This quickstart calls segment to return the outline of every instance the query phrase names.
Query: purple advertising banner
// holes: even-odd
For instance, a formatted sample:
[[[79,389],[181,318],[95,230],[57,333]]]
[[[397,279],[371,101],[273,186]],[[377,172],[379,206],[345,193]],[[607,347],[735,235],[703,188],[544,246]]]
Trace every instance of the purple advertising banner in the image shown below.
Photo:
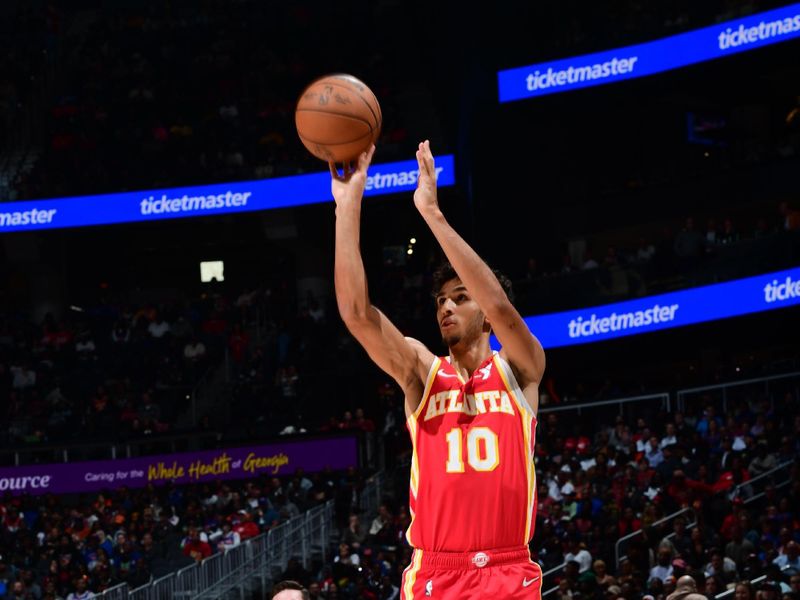
[[[261,475],[278,476],[292,474],[298,467],[307,472],[319,471],[327,467],[337,471],[357,464],[357,442],[355,437],[295,441],[257,446],[251,446],[126,459],[0,468],[0,494],[10,491],[15,495],[26,493],[34,495],[91,492],[125,486],[133,488],[167,483],[186,484],[219,480],[253,478]]]

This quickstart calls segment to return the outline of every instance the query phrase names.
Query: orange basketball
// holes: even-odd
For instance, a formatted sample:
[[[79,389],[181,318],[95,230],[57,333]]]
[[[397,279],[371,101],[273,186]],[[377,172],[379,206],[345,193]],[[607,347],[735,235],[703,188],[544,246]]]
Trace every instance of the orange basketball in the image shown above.
[[[296,107],[295,116],[297,131],[302,142],[313,155],[327,162],[343,162],[353,160],[375,143],[380,133],[382,118],[379,104],[373,92],[359,79],[347,74],[331,74],[315,80],[301,94]]]

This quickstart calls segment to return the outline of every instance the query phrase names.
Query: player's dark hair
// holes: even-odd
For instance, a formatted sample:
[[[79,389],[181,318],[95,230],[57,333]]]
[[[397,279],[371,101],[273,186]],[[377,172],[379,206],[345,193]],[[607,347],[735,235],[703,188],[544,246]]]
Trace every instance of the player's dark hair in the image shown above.
[[[270,598],[274,598],[279,592],[286,590],[296,590],[301,592],[304,600],[310,600],[310,595],[307,589],[302,586],[304,585],[292,580],[285,580],[275,584],[272,589]]]
[[[449,262],[445,261],[437,267],[432,276],[432,294],[434,298],[438,295],[446,282],[459,277],[455,270]],[[510,302],[514,303],[514,295],[511,281],[497,269],[491,269],[498,280],[506,294]]]

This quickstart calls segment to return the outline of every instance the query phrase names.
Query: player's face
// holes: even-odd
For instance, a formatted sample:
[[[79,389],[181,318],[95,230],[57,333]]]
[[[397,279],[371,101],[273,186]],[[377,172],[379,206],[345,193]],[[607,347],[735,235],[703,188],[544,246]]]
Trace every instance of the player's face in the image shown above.
[[[453,347],[462,342],[470,343],[479,337],[484,330],[486,320],[481,310],[466,289],[460,279],[454,278],[443,285],[436,297],[437,320],[443,341],[448,347]]]

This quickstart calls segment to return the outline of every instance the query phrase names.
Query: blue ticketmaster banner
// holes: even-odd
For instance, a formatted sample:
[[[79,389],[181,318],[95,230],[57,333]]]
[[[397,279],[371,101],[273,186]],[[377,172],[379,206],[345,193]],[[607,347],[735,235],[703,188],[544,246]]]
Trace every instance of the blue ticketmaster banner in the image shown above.
[[[781,8],[765,12],[641,44],[564,59],[505,70],[498,72],[499,102],[506,102],[610,83],[649,75],[719,58],[769,45],[796,39],[800,34],[800,4],[792,4]]]
[[[628,301],[584,309],[526,317],[525,322],[545,348],[550,348],[588,343],[733,317],[792,306],[800,304],[800,267],[783,271]],[[497,339],[492,337],[492,347],[499,348]]]
[[[330,173],[326,171],[312,174],[261,180],[155,190],[44,200],[0,203],[0,233],[44,229],[51,229],[206,216],[252,211],[259,211],[332,201]],[[375,196],[416,190],[418,175],[418,166],[415,160],[372,165],[367,178],[365,196]],[[453,155],[436,156],[436,173],[439,187],[455,184],[455,165]]]

